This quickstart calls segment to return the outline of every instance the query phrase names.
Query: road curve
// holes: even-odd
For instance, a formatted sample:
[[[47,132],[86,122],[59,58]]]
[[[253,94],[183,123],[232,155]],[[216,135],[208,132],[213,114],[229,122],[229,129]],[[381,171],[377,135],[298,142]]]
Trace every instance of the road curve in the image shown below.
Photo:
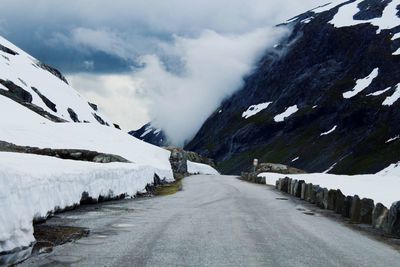
[[[341,224],[319,215],[310,216],[298,209],[305,208],[294,201],[276,199],[283,196],[270,187],[247,183],[230,176],[192,176],[184,179],[184,190],[172,196],[108,203],[102,205],[97,209],[83,211],[79,210],[62,214],[62,219],[71,225],[87,227],[92,231],[89,237],[55,248],[52,253],[34,257],[25,262],[21,266],[183,266],[400,266],[400,253],[385,244],[369,238]]]

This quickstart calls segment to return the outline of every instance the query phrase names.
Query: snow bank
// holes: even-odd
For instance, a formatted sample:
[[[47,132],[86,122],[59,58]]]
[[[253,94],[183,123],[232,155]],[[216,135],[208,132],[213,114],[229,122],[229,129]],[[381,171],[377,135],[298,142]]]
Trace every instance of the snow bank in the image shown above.
[[[147,184],[152,182],[155,168],[131,163],[113,163],[105,164],[57,159],[52,157],[24,154],[0,152],[0,251],[6,251],[23,246],[27,246],[34,241],[32,219],[45,217],[49,211],[53,211],[56,207],[63,208],[79,203],[83,192],[88,192],[90,196],[96,198],[100,196],[115,196],[126,193],[132,196],[144,189]]]
[[[23,146],[33,146],[41,148],[64,149],[82,149],[100,152],[102,153],[119,155],[135,163],[142,165],[147,165],[155,167],[159,170],[157,174],[162,177],[172,180],[173,178],[171,167],[169,161],[170,152],[137,139],[124,132],[114,128],[90,123],[55,123],[48,120],[33,112],[21,105],[5,97],[0,96],[0,112],[3,114],[10,114],[0,116],[0,140]]]
[[[280,178],[289,177],[293,179],[301,180],[330,189],[340,189],[344,195],[358,195],[362,198],[372,198],[376,203],[380,202],[389,208],[392,203],[400,200],[399,190],[400,186],[400,168],[398,168],[394,165],[389,167],[386,172],[381,172],[377,174],[367,175],[356,175],[352,176],[344,175],[338,175],[317,173],[311,174],[303,174],[289,175],[273,173],[262,173],[258,175],[266,178],[266,183],[270,185],[275,185],[275,182]]]
[[[198,174],[217,175],[219,174],[219,172],[210,166],[205,164],[195,163],[196,162],[187,161],[188,171],[189,173]]]

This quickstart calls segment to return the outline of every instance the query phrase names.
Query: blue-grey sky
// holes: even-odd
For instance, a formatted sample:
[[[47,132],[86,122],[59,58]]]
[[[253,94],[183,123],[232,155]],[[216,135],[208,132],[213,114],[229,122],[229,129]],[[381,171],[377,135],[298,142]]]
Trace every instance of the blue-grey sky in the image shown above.
[[[58,68],[67,75],[74,87],[99,104],[104,112],[127,130],[137,127],[152,119],[157,125],[166,129],[168,134],[178,143],[190,138],[222,100],[240,88],[243,76],[251,72],[252,66],[267,48],[271,46],[287,33],[283,30],[277,30],[273,26],[289,18],[330,1],[312,0],[211,0],[198,1],[176,0],[115,0],[111,1],[91,0],[72,1],[58,0],[2,0],[0,12],[0,34],[25,50],[35,57]],[[180,133],[174,129],[185,128],[189,129]],[[176,105],[176,100],[185,105]]]

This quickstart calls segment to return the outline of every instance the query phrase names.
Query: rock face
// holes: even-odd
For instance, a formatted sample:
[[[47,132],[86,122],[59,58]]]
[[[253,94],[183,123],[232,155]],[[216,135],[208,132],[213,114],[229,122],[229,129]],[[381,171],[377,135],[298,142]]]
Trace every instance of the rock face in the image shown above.
[[[265,54],[258,64],[254,72],[246,78],[243,88],[228,99],[209,117],[192,141],[185,146],[187,150],[195,151],[219,162],[223,173],[241,173],[256,155],[261,162],[277,162],[290,165],[308,172],[321,172],[331,167],[330,173],[345,174],[374,173],[381,170],[394,162],[400,161],[400,139],[389,143],[384,142],[400,133],[400,100],[395,100],[392,105],[383,104],[388,97],[394,96],[400,81],[400,57],[393,52],[400,48],[400,39],[392,40],[393,35],[399,32],[399,27],[377,31],[377,27],[363,19],[381,17],[383,13],[374,11],[389,8],[388,1],[376,1],[366,0],[361,2],[354,14],[348,14],[350,21],[354,15],[356,25],[345,27],[335,27],[331,22],[334,17],[344,9],[338,6],[324,12],[317,13],[310,11],[295,18],[288,23],[294,29],[289,36],[282,39],[276,47]],[[378,75],[362,92],[354,91],[357,82],[374,73]],[[256,105],[272,101],[268,107],[250,117],[244,117],[242,114]],[[276,121],[276,116],[295,106],[299,110],[282,121]],[[375,93],[387,88],[389,89],[381,94]],[[393,15],[393,21],[399,18]],[[369,9],[362,9],[366,4]],[[350,5],[352,1],[344,3]]]
[[[388,218],[388,233],[392,235],[400,237],[400,201],[398,202],[393,203],[389,211]]]
[[[171,165],[174,175],[175,179],[179,179],[180,178],[188,173],[187,160],[187,155],[185,151],[183,149],[174,147],[170,147],[169,149],[171,152],[170,161]]]
[[[383,229],[387,230],[388,228],[388,214],[389,210],[381,203],[377,203],[373,211],[372,216],[372,226],[377,229]]]

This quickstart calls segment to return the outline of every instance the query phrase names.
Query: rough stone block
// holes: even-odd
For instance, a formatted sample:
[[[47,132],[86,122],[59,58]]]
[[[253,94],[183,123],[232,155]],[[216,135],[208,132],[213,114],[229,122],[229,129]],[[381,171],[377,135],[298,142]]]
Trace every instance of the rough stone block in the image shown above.
[[[324,188],[323,197],[322,208],[327,209],[328,207],[328,194],[329,190],[326,188]]]
[[[342,192],[338,189],[337,191],[336,189],[336,202],[335,209],[334,209],[336,213],[341,214],[342,214],[344,203],[345,196],[344,196]]]
[[[304,182],[301,186],[301,194],[300,198],[303,200],[305,200],[306,196],[307,184],[305,183]]]
[[[307,184],[306,197],[306,199],[305,200],[309,202],[311,202],[311,198],[313,189],[313,185],[314,184],[311,183]]]
[[[388,229],[387,231],[388,233],[397,237],[400,237],[400,201],[393,203],[389,211],[388,218]]]
[[[327,196],[328,200],[327,207],[328,210],[335,210],[336,204],[336,196],[337,192],[338,191],[330,189],[332,190],[329,190]]]
[[[384,230],[387,229],[388,223],[388,213],[389,211],[387,207],[386,207],[381,203],[377,203],[372,213],[372,224],[373,228],[380,229]]]
[[[355,195],[353,198],[352,205],[351,203],[350,219],[352,223],[360,223],[361,221],[361,201],[358,195]]]
[[[351,196],[346,196],[344,199],[343,207],[342,212],[342,216],[348,218],[350,218],[352,202],[353,202],[353,197]]]
[[[374,202],[372,199],[364,198],[361,201],[361,209],[360,211],[361,223],[370,224],[372,224],[372,214],[374,207],[375,207]]]

